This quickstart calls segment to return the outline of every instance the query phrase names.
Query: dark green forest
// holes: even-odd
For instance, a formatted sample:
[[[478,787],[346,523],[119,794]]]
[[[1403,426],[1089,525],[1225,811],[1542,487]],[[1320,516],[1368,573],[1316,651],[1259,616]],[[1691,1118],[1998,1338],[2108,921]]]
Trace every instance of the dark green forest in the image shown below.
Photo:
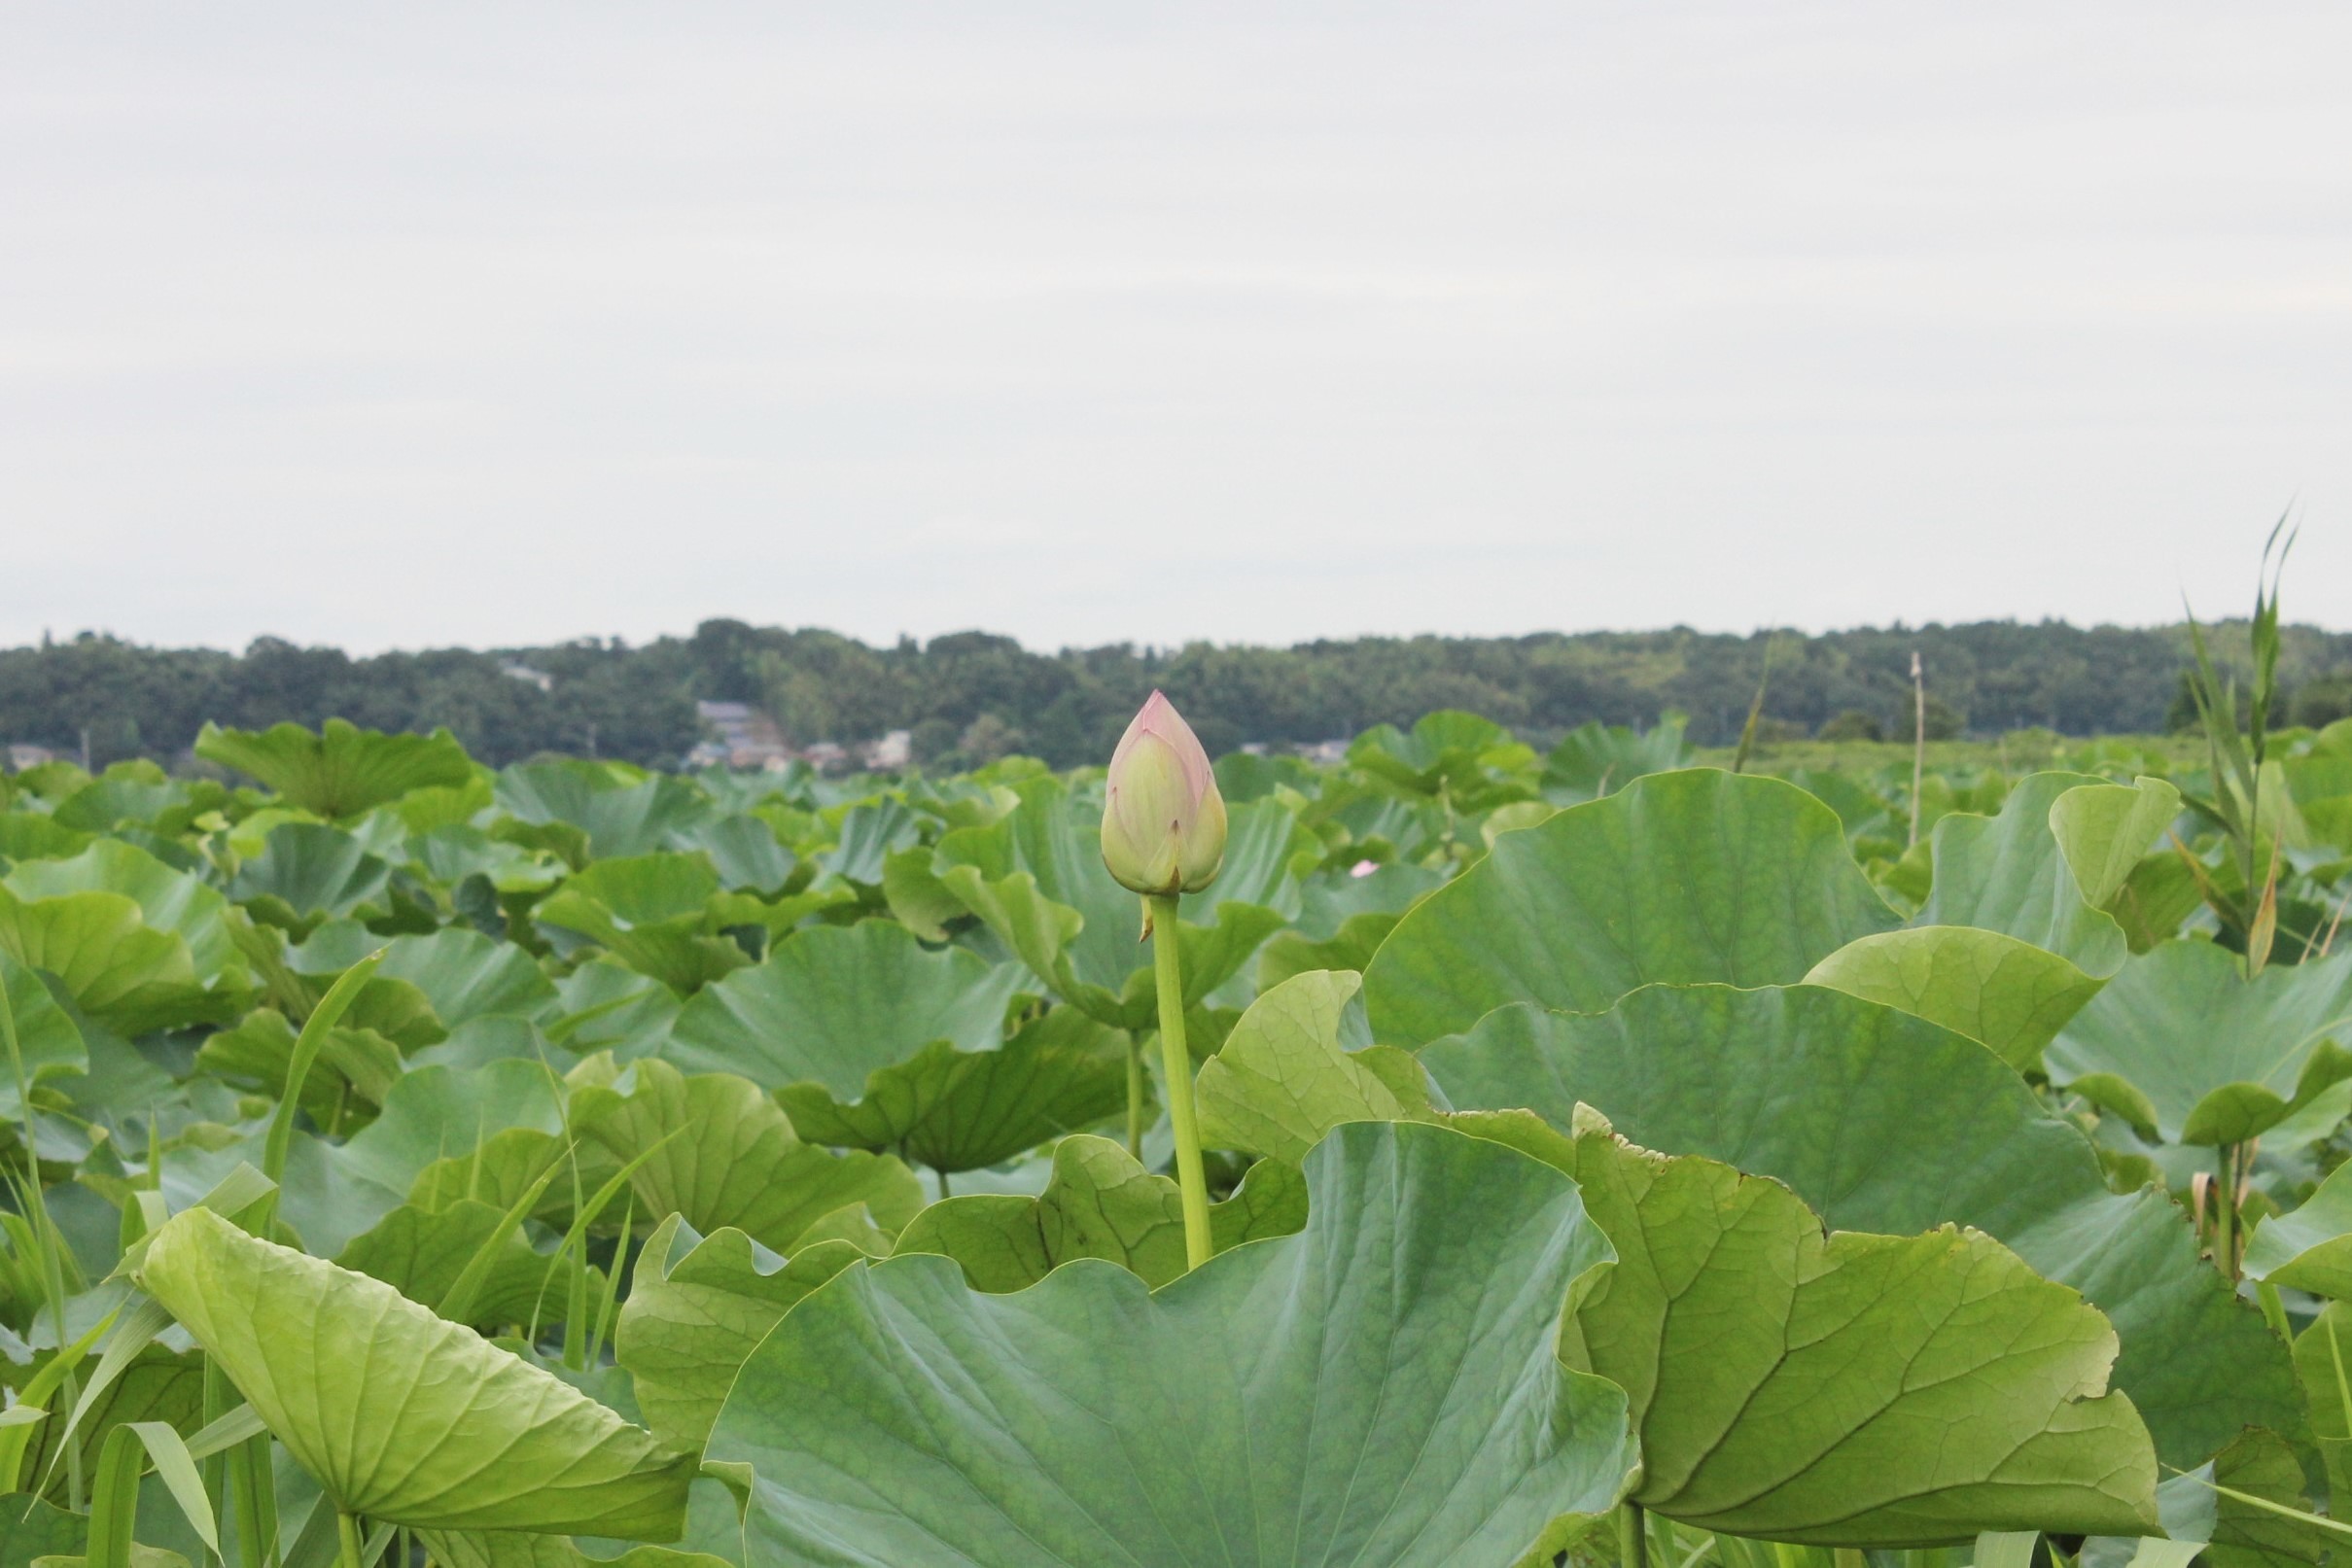
[[[1497,638],[1368,638],[1274,647],[1193,645],[1171,650],[1119,645],[1034,653],[1008,638],[974,631],[877,647],[821,630],[789,631],[716,619],[639,647],[591,639],[554,646],[387,653],[364,657],[264,638],[241,652],[150,647],[97,634],[0,651],[0,739],[76,753],[87,739],[92,761],[181,757],[205,720],[253,729],[287,719],[313,726],[332,714],[381,729],[451,728],[474,755],[495,765],[552,750],[672,766],[702,737],[695,700],[742,701],[771,714],[790,743],[859,740],[908,729],[918,761],[960,766],[1019,749],[1061,768],[1102,758],[1151,686],[1166,688],[1211,749],[1324,741],[1448,707],[1477,711],[1542,742],[1589,719],[1644,725],[1667,708],[1687,713],[1694,741],[1725,745],[1737,736],[1773,648],[1765,712],[1778,734],[1909,734],[1911,653],[1923,656],[1934,732],[1987,734],[2037,726],[2071,735],[2158,732],[2184,720],[2179,679],[2189,658],[2187,628],[2094,628],[1999,621],[1806,634],[1592,633]],[[2352,634],[2290,627],[2281,670],[2295,719],[2321,723],[2352,711]],[[2243,623],[2212,629],[2221,656],[2244,648]]]

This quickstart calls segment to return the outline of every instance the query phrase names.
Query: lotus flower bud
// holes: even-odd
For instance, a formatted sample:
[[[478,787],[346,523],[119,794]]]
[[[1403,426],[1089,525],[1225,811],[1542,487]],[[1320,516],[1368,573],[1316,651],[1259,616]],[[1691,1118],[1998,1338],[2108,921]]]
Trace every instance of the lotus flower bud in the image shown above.
[[[1220,869],[1227,837],[1227,814],[1208,757],[1197,737],[1165,697],[1156,689],[1124,733],[1109,765],[1101,847],[1106,868],[1123,887],[1147,896],[1199,891],[1212,881]]]

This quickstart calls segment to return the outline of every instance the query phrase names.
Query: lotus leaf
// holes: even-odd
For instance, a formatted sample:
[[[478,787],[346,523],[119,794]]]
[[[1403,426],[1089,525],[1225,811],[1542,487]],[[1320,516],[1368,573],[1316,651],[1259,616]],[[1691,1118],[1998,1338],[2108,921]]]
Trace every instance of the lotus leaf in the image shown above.
[[[1553,1352],[1562,1303],[1608,1252],[1563,1175],[1506,1148],[1433,1127],[1346,1127],[1310,1157],[1311,1214],[1305,1232],[1223,1253],[1156,1294],[1118,1265],[1081,1258],[1016,1295],[973,1293],[950,1260],[918,1255],[849,1267],[793,1307],[743,1366],[707,1449],[714,1464],[749,1468],[748,1547],[763,1563],[1041,1565],[1119,1561],[1137,1565],[1513,1562],[1612,1504],[1633,1465],[1618,1389],[1563,1369]]]
[[[659,1540],[678,1537],[693,1462],[555,1378],[408,1301],[386,1284],[247,1235],[207,1208],[181,1213],[155,1234],[137,1278],[218,1362],[272,1431],[344,1513],[419,1528],[535,1530]]]
[[[2119,976],[2066,1027],[2045,1055],[2051,1077],[2168,1142],[2208,1145],[2239,1142],[2259,1135],[2352,1074],[2352,1056],[2335,1037],[2352,1025],[2352,950],[2298,965],[2269,967],[2248,980],[2240,958],[2209,942],[2180,939],[2130,959]]]
[[[967,1051],[993,1050],[1001,1042],[1005,1010],[1023,976],[1011,965],[994,965],[964,948],[926,952],[910,931],[887,922],[866,922],[851,927],[815,927],[782,942],[762,963],[736,973],[697,993],[680,1014],[662,1055],[689,1071],[735,1072],[766,1087],[815,1081],[844,1102],[862,1096],[870,1073],[911,1058],[935,1039]]]
[[[81,1030],[35,972],[21,963],[6,948],[0,948],[0,1006],[8,1011],[7,1026],[13,1032],[15,1050],[24,1075],[21,1087],[10,1063],[0,1060],[0,1119],[18,1123],[25,1111],[20,1088],[31,1088],[49,1079],[85,1072],[89,1061]]]
[[[901,1225],[923,1202],[916,1179],[896,1158],[861,1152],[839,1154],[799,1140],[784,1111],[747,1079],[724,1073],[686,1076],[667,1062],[647,1059],[628,1069],[629,1092],[582,1089],[573,1095],[576,1125],[619,1163],[649,1155],[631,1179],[647,1213],[679,1215],[703,1234],[735,1227],[778,1252],[790,1250],[813,1225],[840,1209],[863,1203],[888,1226]]]
[[[2048,1279],[2075,1286],[2112,1320],[2123,1343],[2113,1379],[2141,1411],[2164,1463],[2189,1467],[2212,1455],[2246,1424],[2294,1432],[2299,1419],[2282,1345],[2213,1270],[2200,1266],[2188,1217],[2160,1192],[2111,1193],[2087,1136],[2045,1109],[2024,1083],[1981,1046],[1923,1020],[1818,987],[1744,990],[1698,986],[1645,988],[1602,1015],[1549,1014],[1527,1005],[1499,1010],[1469,1033],[1426,1047],[1422,1063],[1457,1108],[1529,1108],[1564,1132],[1579,1102],[1594,1106],[1638,1146],[1670,1154],[1697,1154],[1785,1182],[1833,1228],[1902,1237],[1948,1223],[1978,1228],[2003,1242]]]
[[[1835,1545],[1890,1546],[1956,1539],[1986,1529],[2132,1534],[2155,1528],[2156,1453],[2131,1401],[2106,1390],[2118,1338],[2103,1316],[1983,1233],[1945,1226],[1910,1237],[1831,1231],[1786,1187],[1699,1157],[1666,1157],[1633,1147],[1593,1120],[1554,1159],[1571,1172],[1621,1259],[1575,1315],[1591,1368],[1628,1390],[1645,1463],[1636,1501],[1705,1529]]]
[[[716,815],[715,809],[689,783],[667,775],[638,776],[613,765],[574,760],[512,766],[501,771],[494,785],[497,806],[524,824],[570,826],[584,834],[587,849],[595,858],[633,856],[669,847],[677,837],[694,832]]]
[[[326,824],[290,822],[270,829],[263,854],[241,866],[228,889],[229,895],[240,903],[272,898],[297,919],[346,916],[361,906],[384,898],[390,868],[384,860],[367,852],[355,836]]]
[[[528,1323],[561,1316],[564,1274],[551,1272],[549,1258],[534,1250],[508,1219],[505,1198],[488,1202],[463,1198],[437,1208],[404,1203],[342,1248],[333,1260],[338,1267],[383,1281],[411,1301],[439,1312],[461,1275],[486,1245],[493,1248],[488,1272],[474,1291],[464,1321],[479,1323]]]
[[[1628,992],[1647,983],[1720,981],[1744,987],[1794,983],[1833,951],[1897,922],[1849,856],[1837,816],[1815,798],[1777,780],[1703,769],[1645,777],[1617,794],[1562,812],[1536,827],[1504,836],[1485,858],[1416,907],[1387,939],[1365,975],[1365,999],[1374,1029],[1384,1043],[1415,1045],[1469,1028],[1494,1007],[1525,1001],[1579,1010],[1603,1010]]]
[[[945,1172],[963,1171],[999,1164],[1064,1133],[1092,1127],[1122,1111],[1127,1099],[1126,1037],[1071,1007],[1055,1007],[1022,1027],[999,1050],[971,1052],[940,1040],[925,1047],[915,1057],[869,1073],[862,1098],[845,1104],[817,1082],[789,1085],[776,1092],[798,1132],[809,1141],[842,1147],[898,1150],[909,1161]]]
[[[1589,721],[1566,735],[1547,757],[1542,780],[1544,793],[1554,804],[1568,805],[1597,798],[1625,787],[1635,779],[1688,767],[1693,749],[1685,739],[1686,716],[1668,712],[1648,731],[1638,734],[1624,726],[1605,726],[1597,720]]]
[[[206,723],[193,746],[196,755],[249,775],[300,808],[332,820],[354,816],[421,788],[463,786],[474,778],[474,764],[446,728],[426,736],[362,730],[341,719],[330,718],[317,734],[290,722],[260,732],[224,729]]]
[[[751,961],[735,942],[709,934],[708,907],[720,889],[719,877],[705,854],[660,852],[642,855],[600,860],[571,878],[534,911],[542,924],[576,933],[601,945],[625,963],[659,980],[683,997]]]
[[[744,1361],[790,1307],[864,1255],[846,1241],[825,1240],[803,1247],[788,1261],[738,1230],[721,1229],[704,1237],[678,1214],[657,1227],[642,1251],[615,1330],[615,1355],[633,1376],[636,1395],[649,1424],[666,1439],[700,1448]]]
[[[1195,1086],[1203,1142],[1209,1146],[1238,1148],[1296,1163],[1335,1126],[1352,1121],[1389,1121],[1425,1115],[1430,1106],[1420,1064],[1408,1054],[1384,1046],[1352,1054],[1341,1048],[1341,1015],[1361,985],[1360,976],[1350,972],[1309,971],[1267,991],[1248,1008],[1218,1051],[1200,1070]]]
[[[428,935],[402,936],[385,946],[378,977],[408,982],[424,994],[440,1023],[452,1028],[477,1018],[502,1014],[539,1019],[551,1011],[555,996],[554,987],[525,950],[511,943],[498,942],[474,931],[452,927]]]
[[[2340,1300],[2352,1299],[2352,1167],[2340,1166],[2296,1209],[2263,1218],[2248,1238],[2244,1256],[2245,1272],[2254,1279]]]
[[[1103,1138],[1078,1134],[1056,1145],[1047,1188],[1035,1199],[1013,1194],[975,1194],[948,1199],[923,1209],[899,1236],[894,1253],[934,1252],[957,1259],[972,1288],[995,1293],[1026,1289],[1065,1262],[1081,1257],[1105,1259],[1125,1266],[1156,1289],[1184,1273],[1186,1262],[1178,1188],[1169,1177],[1149,1173],[1120,1146]],[[1213,1247],[1219,1252],[1247,1240],[1297,1232],[1307,1216],[1307,1194],[1296,1167],[1269,1159],[1253,1165],[1233,1197],[1211,1207]]]

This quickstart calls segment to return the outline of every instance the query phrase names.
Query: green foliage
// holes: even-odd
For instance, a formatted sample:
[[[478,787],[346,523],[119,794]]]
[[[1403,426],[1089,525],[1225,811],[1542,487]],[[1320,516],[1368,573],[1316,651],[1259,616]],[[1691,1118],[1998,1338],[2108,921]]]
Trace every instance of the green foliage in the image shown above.
[[[362,730],[341,719],[329,718],[316,734],[289,721],[260,733],[206,726],[193,742],[196,755],[250,776],[294,805],[330,820],[349,818],[420,788],[459,786],[472,780],[474,765],[453,735],[443,728],[427,737]]]
[[[387,1285],[251,1237],[205,1209],[178,1216],[155,1237],[137,1277],[218,1361],[275,1436],[324,1487],[337,1510],[409,1527],[573,1531],[633,1539],[675,1539],[692,1462],[549,1376],[404,1299]]]
[[[2352,888],[2352,733],[2269,733],[2248,800],[2280,851],[2266,963],[2213,905],[2244,896],[2244,860],[2186,750],[2022,734],[1934,748],[1914,787],[1909,748],[1773,741],[1738,775],[1688,767],[1711,722],[1556,724],[1489,664],[1435,682],[1403,661],[1346,760],[1231,754],[1223,872],[1154,923],[1101,865],[1102,777],[1008,756],[973,777],[828,780],[809,770],[673,776],[614,759],[497,756],[497,775],[371,709],[351,726],[229,738],[278,794],[103,756],[17,775],[0,794],[0,1457],[45,1555],[209,1557],[267,1568],[421,1548],[451,1568],[713,1568],[749,1561],[1082,1561],[1192,1559],[1218,1527],[1261,1561],[1605,1559],[1585,1519],[1630,1481],[1660,1568],[1769,1568],[2015,1529],[2089,1535],[2084,1568],[2116,1568],[2155,1518],[2225,1568],[2311,1558],[2313,1510],[2339,1510],[2343,1443],[2301,1295],[2341,1285],[2337,1129],[2352,1106],[2335,916]],[[890,654],[743,630],[699,639],[671,693],[739,664],[812,727],[976,700],[947,739],[1101,757],[1090,706],[1127,665],[1031,689],[1040,662],[987,637]],[[1259,686],[1247,649],[1162,662],[1307,726],[1330,695]],[[1783,639],[1769,689],[1799,714],[1824,690],[1814,644]],[[1706,678],[1753,693],[1761,641],[1731,644]],[[581,648],[557,689],[636,659]]]
[[[1242,1551],[1259,1564],[1510,1562],[1612,1503],[1633,1461],[1619,1389],[1563,1369],[1553,1352],[1561,1303],[1609,1253],[1560,1172],[1492,1143],[1430,1128],[1348,1128],[1310,1158],[1307,1230],[1222,1254],[1156,1295],[1116,1264],[1080,1259],[1013,1296],[972,1292],[950,1261],[921,1255],[852,1266],[792,1308],[743,1367],[710,1438],[710,1460],[748,1476],[747,1548],[764,1563],[948,1561],[937,1542],[972,1564],[1126,1561],[1177,1568]]]

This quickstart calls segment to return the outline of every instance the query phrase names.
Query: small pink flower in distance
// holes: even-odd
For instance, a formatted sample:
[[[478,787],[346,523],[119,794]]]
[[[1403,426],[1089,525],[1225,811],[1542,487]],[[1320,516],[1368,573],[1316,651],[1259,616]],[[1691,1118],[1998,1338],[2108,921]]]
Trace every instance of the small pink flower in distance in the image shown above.
[[[1109,765],[1101,847],[1106,868],[1123,887],[1145,895],[1169,895],[1204,889],[1220,871],[1227,836],[1227,815],[1209,758],[1194,733],[1161,692],[1154,690],[1119,742]]]

